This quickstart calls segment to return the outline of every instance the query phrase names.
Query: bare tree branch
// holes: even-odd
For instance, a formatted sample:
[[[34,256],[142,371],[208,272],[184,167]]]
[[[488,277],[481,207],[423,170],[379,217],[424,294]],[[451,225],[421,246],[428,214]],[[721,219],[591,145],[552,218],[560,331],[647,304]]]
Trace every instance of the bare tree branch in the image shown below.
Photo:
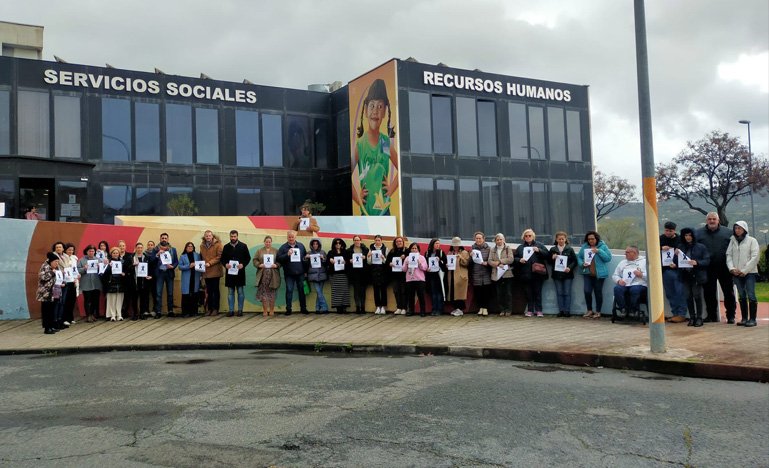
[[[628,182],[628,180],[615,175],[608,176],[597,169],[594,175],[594,185],[596,216],[597,220],[600,220],[609,214],[627,204],[634,201],[636,186]]]

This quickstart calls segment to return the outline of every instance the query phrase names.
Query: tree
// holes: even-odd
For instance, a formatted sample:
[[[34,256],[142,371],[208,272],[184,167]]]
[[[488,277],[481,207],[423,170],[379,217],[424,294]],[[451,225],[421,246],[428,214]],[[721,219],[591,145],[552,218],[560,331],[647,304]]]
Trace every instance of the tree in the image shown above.
[[[634,201],[636,186],[630,183],[628,180],[615,175],[607,175],[596,169],[594,176],[595,208],[597,220],[600,220],[612,212],[629,203]]]
[[[724,132],[713,131],[700,140],[693,143],[688,141],[686,148],[668,164],[658,164],[656,170],[658,196],[660,200],[679,199],[686,203],[690,209],[706,214],[710,211],[717,211],[722,225],[729,226],[726,209],[730,202],[736,198],[750,194],[751,186],[754,192],[759,192],[769,186],[769,163],[766,158],[753,157],[751,170],[751,158],[747,147],[740,143],[739,139]],[[700,204],[708,205],[712,208],[703,208]]]
[[[635,245],[643,250],[645,245],[645,239],[643,227],[638,225],[635,219],[631,218],[624,218],[620,219],[608,219],[600,223],[598,227],[603,241],[612,249],[623,249],[630,245]]]
[[[310,199],[306,199],[303,205],[306,205],[310,207],[310,212],[314,215],[320,215],[326,209],[326,205],[321,202],[313,201]]]
[[[168,209],[171,214],[177,216],[188,216],[197,214],[198,209],[194,200],[187,194],[181,194],[173,197],[168,201],[167,206]]]

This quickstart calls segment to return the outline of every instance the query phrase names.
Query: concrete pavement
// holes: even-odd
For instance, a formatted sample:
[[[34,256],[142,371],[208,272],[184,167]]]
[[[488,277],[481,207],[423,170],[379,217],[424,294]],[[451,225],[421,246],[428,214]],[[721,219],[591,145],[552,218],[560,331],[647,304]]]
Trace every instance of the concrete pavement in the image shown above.
[[[649,332],[646,326],[636,323],[610,323],[609,318],[590,320],[574,317],[568,319],[549,317],[539,318],[480,316],[411,317],[388,315],[301,315],[266,317],[248,313],[243,317],[225,317],[169,318],[116,322],[78,323],[54,335],[43,335],[39,320],[0,321],[0,354],[16,354],[58,352],[95,352],[117,350],[257,348],[262,349],[294,349],[322,351],[369,352],[396,354],[435,354],[527,360],[585,366],[641,370],[677,375],[768,382],[769,378],[769,320],[761,313],[758,327],[748,329],[724,323],[708,324],[700,328],[688,327],[684,324],[666,324],[667,353],[653,355],[649,350]]]

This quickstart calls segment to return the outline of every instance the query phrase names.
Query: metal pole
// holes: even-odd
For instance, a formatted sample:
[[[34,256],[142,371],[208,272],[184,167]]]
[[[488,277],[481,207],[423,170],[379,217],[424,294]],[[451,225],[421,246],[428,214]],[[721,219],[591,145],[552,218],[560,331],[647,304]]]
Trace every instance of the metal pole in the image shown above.
[[[634,0],[635,31],[636,47],[640,137],[646,241],[646,247],[648,266],[648,280],[650,348],[653,353],[664,353],[666,349],[664,327],[664,307],[660,247],[659,238],[656,181],[654,162],[649,85],[648,58],[646,39],[644,0]]]
[[[752,177],[752,154],[751,141],[750,120],[740,120],[739,123],[747,125],[748,133],[749,159],[749,173]],[[752,184],[750,184],[749,189],[751,212],[751,226],[748,228],[754,232],[757,228],[756,223],[755,225],[754,206],[753,191]]]

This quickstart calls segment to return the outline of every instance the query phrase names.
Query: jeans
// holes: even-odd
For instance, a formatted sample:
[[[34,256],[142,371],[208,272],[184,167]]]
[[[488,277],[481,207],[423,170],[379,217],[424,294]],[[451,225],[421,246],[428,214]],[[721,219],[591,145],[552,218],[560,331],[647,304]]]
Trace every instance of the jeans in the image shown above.
[[[444,304],[443,285],[439,273],[435,273],[429,275],[427,279],[430,289],[431,298],[432,312],[441,313],[443,312]]]
[[[218,312],[220,307],[220,282],[221,278],[218,277],[214,278],[206,278],[205,281],[207,298],[207,302],[206,306],[208,311],[214,311]]]
[[[614,290],[614,297],[617,309],[625,309],[626,306],[625,301],[626,293],[629,293],[629,308],[633,310],[637,309],[641,295],[646,291],[646,286],[638,285],[627,286],[615,285]]]
[[[307,311],[306,304],[306,299],[303,285],[304,275],[294,275],[284,274],[286,289],[285,293],[286,307],[287,312],[292,310],[293,294],[295,288],[298,290],[300,307],[300,311],[304,312]]]
[[[757,274],[753,273],[750,273],[743,277],[739,276],[734,276],[734,283],[737,288],[739,299],[744,300],[746,299],[750,302],[757,302],[755,291],[755,287]]]
[[[568,278],[566,279],[554,279],[554,284],[556,292],[558,308],[559,312],[571,312],[571,290],[573,279]]]
[[[362,277],[362,274],[354,274],[352,278],[351,282],[353,286],[353,298],[355,305],[357,311],[363,311],[364,309],[366,300],[365,299],[367,286]]]
[[[733,289],[733,281],[734,277],[728,270],[724,263],[716,264],[711,263],[708,267],[707,283],[704,285],[703,289],[707,312],[706,320],[716,322],[720,321],[720,306],[717,293],[718,283],[720,283],[723,294],[723,300],[726,311],[726,318],[734,318],[736,310],[736,304]]]
[[[64,321],[64,312],[66,299],[68,292],[68,288],[62,286],[62,294],[58,301],[55,301],[54,310],[54,322],[59,323]]]
[[[329,309],[323,292],[324,282],[317,282],[313,281],[309,283],[313,286],[316,294],[316,311],[327,312]]]
[[[173,310],[174,277],[167,273],[160,273],[156,279],[156,294],[155,311],[157,314],[161,313],[162,305],[162,300],[163,286],[166,285],[167,303],[167,311],[172,314]]]
[[[584,282],[584,287],[583,289],[585,302],[588,310],[589,311],[601,312],[603,303],[603,285],[605,278],[599,278],[587,275],[583,276]],[[595,296],[595,302],[596,306],[593,310],[592,303],[592,299],[593,293]]]
[[[673,269],[668,268],[663,270],[662,274],[664,293],[671,307],[671,311],[674,316],[680,316],[685,317],[687,310],[687,302],[684,293],[684,288],[678,271]]]
[[[245,298],[244,289],[243,285],[238,287],[228,287],[228,298],[229,312],[235,312],[234,305],[234,298],[236,290],[238,295],[238,307],[237,311],[242,313]]]

